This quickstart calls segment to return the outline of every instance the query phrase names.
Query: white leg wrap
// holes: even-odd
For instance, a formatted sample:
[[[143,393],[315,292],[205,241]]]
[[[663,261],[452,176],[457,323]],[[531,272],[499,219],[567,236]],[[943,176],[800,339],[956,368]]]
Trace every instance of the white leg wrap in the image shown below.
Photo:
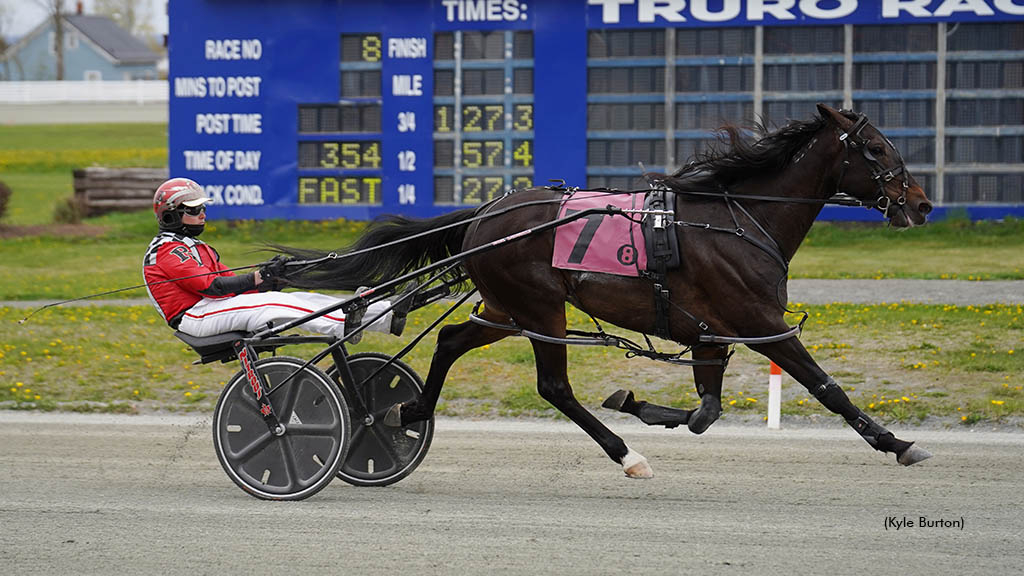
[[[631,478],[642,478],[644,479],[653,477],[653,471],[646,458],[629,448],[627,454],[623,457],[621,462],[626,475]]]

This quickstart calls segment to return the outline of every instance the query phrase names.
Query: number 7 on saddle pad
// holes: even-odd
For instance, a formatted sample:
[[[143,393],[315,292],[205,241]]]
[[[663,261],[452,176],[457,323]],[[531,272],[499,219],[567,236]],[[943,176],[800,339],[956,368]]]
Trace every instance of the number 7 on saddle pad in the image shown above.
[[[623,276],[638,277],[647,267],[647,254],[640,223],[620,215],[606,214],[594,214],[560,226],[555,229],[555,242],[551,266],[561,269],[607,273]],[[612,205],[625,210],[642,210],[644,199],[644,194],[612,194],[605,192],[579,191],[566,195],[560,207],[558,217],[562,218],[583,210],[594,208],[600,209]]]

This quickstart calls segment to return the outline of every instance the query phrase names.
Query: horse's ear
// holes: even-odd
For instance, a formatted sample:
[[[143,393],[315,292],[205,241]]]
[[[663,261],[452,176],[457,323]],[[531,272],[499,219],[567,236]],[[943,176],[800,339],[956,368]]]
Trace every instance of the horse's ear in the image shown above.
[[[817,106],[818,111],[821,117],[830,121],[840,129],[845,131],[852,127],[853,123],[851,120],[838,111],[823,103],[818,103]]]
[[[661,184],[668,177],[663,173],[647,171],[643,172],[641,177],[647,184],[653,188],[658,188]]]

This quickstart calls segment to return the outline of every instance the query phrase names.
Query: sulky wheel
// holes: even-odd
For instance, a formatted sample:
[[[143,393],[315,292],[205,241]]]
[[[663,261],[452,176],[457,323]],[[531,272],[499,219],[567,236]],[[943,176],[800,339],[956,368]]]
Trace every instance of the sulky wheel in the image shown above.
[[[358,387],[362,382],[361,395],[367,406],[369,418],[355,413],[356,402],[350,402],[350,417],[353,429],[347,458],[338,472],[338,477],[350,484],[361,486],[385,486],[399,481],[411,473],[425,457],[431,442],[434,426],[433,418],[400,428],[386,426],[383,422],[384,415],[394,404],[416,400],[422,392],[423,382],[413,369],[403,362],[397,360],[368,382],[363,381],[391,358],[385,354],[373,353],[360,353],[349,356],[348,360]],[[332,367],[328,373],[334,377],[338,368]]]
[[[238,486],[255,497],[270,500],[301,500],[318,492],[333,479],[345,457],[350,428],[347,403],[335,384],[320,369],[310,366],[269,395],[274,411],[286,428],[284,436],[275,436],[264,422],[254,395],[242,371],[237,373],[224,389],[216,407],[213,420],[213,436],[216,455],[227,474]],[[279,356],[258,360],[254,366],[271,389],[306,363],[298,358]]]

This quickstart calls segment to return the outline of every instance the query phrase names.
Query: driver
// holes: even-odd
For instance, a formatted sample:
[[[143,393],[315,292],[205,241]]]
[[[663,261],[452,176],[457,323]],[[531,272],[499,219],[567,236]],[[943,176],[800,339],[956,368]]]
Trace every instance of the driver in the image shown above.
[[[341,301],[337,297],[305,292],[280,292],[285,285],[283,277],[286,260],[278,257],[252,273],[237,275],[227,270],[215,249],[197,238],[204,231],[206,203],[210,200],[196,182],[185,178],[173,178],[160,185],[154,196],[154,211],[161,231],[151,242],[145,254],[143,272],[150,298],[159,313],[171,327],[196,337],[205,337],[232,331],[256,332],[271,324],[296,319]],[[339,338],[358,327],[365,313],[375,317],[390,306],[389,302],[381,301],[356,310],[347,317],[339,310],[304,323],[310,330]],[[400,336],[413,298],[409,298],[366,329]],[[358,335],[348,343],[355,344],[362,335]],[[166,282],[179,277],[182,281]]]

